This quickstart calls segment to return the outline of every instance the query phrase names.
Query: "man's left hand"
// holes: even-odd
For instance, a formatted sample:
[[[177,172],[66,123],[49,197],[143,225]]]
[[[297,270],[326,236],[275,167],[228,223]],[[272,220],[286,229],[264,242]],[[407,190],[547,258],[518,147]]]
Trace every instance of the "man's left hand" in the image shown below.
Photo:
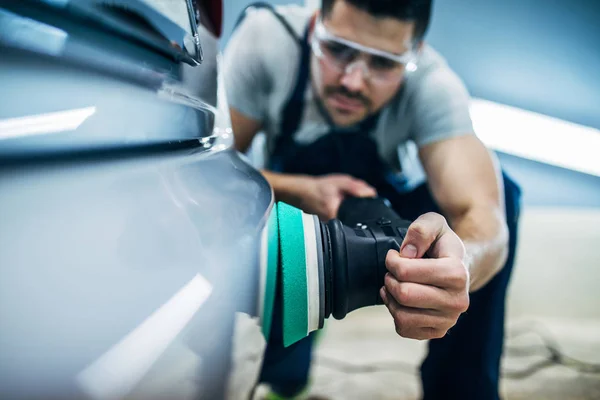
[[[385,284],[380,291],[380,295],[393,317],[397,333],[403,337],[423,340],[443,337],[451,327],[455,325],[459,317],[469,307],[469,274],[464,262],[465,248],[460,238],[451,230],[443,216],[435,213],[428,213],[421,216],[411,224],[399,252],[390,249],[386,258],[386,266],[389,272],[385,278]]]

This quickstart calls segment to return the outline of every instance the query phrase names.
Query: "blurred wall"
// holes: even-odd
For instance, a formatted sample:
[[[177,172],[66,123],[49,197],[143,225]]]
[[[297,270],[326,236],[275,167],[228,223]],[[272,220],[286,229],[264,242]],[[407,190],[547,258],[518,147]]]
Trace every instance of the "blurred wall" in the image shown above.
[[[428,40],[445,55],[451,65],[465,80],[472,95],[600,129],[600,0],[434,0],[433,18]]]
[[[434,0],[433,18],[427,40],[445,56],[453,69],[462,77],[473,96],[517,107],[600,129],[600,22],[600,0]],[[600,208],[600,178],[500,153],[501,164],[523,187],[524,204],[536,206],[587,207]],[[226,43],[239,13],[251,0],[230,0],[225,2],[225,20],[222,47]],[[304,4],[304,1],[269,0],[273,4]],[[307,0],[310,5],[316,0]]]
[[[500,162],[509,175],[518,182],[522,189],[524,206],[543,206],[600,209],[600,177],[586,174],[506,154],[499,153]]]
[[[432,23],[427,40],[446,57],[450,65],[464,80],[472,96],[513,106],[600,129],[600,0],[434,0]],[[600,178],[500,153],[501,161],[506,170],[524,187],[524,204],[537,206],[588,207],[600,208]]]

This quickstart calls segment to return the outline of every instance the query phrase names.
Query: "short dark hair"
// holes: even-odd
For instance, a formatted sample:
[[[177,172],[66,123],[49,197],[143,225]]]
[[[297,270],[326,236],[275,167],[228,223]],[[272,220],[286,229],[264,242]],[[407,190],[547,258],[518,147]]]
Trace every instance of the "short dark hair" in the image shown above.
[[[405,21],[415,21],[415,26],[414,37],[417,42],[423,39],[428,28],[431,16],[432,0],[341,0],[349,4],[367,12],[376,17],[390,17]],[[323,16],[327,16],[331,11],[335,2],[339,0],[322,0],[322,12]]]

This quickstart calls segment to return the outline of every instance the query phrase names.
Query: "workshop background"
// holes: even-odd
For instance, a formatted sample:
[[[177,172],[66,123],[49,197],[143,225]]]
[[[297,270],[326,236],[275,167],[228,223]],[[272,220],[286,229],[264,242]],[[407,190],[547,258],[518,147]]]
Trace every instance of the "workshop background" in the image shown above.
[[[524,206],[517,259],[508,300],[507,340],[503,364],[502,390],[506,399],[600,399],[600,298],[598,291],[600,274],[600,163],[600,1],[593,0],[436,0],[427,41],[444,55],[453,69],[463,78],[473,98],[472,114],[477,133],[488,145],[497,150],[503,166],[522,186]],[[311,395],[334,399],[415,399],[419,397],[418,366],[426,350],[426,343],[403,339],[396,336],[386,308],[375,307],[355,312],[342,321],[331,321],[317,350]],[[250,1],[230,0],[225,3],[223,49],[237,17]],[[318,8],[319,1],[279,1],[269,1],[274,5],[294,3]]]

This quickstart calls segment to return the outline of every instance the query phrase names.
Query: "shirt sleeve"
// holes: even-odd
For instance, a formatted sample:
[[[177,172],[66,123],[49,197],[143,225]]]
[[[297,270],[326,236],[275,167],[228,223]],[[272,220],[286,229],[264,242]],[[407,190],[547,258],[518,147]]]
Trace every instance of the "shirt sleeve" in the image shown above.
[[[269,78],[265,64],[263,46],[264,45],[262,23],[266,16],[263,11],[252,11],[232,34],[224,52],[223,75],[224,73],[225,88],[229,105],[241,113],[258,121],[264,121],[267,105],[267,99],[269,88]]]
[[[461,135],[475,134],[469,112],[470,97],[465,86],[459,77],[446,65],[441,65],[432,70],[425,73],[412,96],[409,105],[412,115],[412,121],[410,135],[412,140],[420,147],[438,141]]]

